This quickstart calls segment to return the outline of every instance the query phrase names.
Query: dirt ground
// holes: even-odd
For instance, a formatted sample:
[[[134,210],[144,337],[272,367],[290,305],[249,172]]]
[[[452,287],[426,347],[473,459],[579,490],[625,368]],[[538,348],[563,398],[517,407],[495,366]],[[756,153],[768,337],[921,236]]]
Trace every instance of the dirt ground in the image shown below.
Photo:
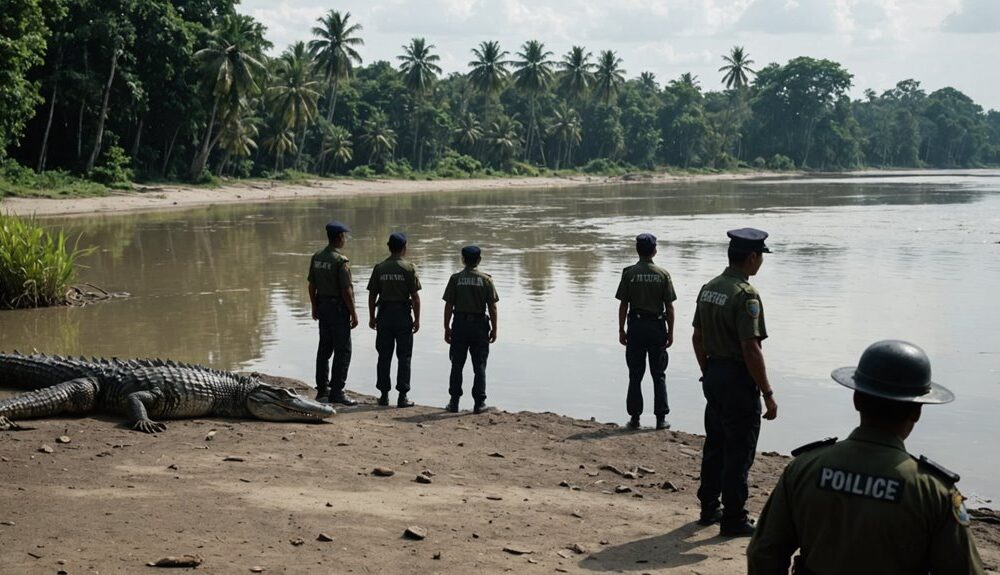
[[[698,527],[695,495],[702,438],[674,431],[634,430],[546,413],[449,413],[434,407],[380,408],[368,396],[356,407],[342,409],[330,422],[312,425],[212,419],[173,421],[164,434],[153,436],[131,431],[110,417],[26,420],[31,430],[0,433],[0,574],[126,574],[158,572],[145,564],[170,556],[199,555],[201,573],[585,573],[590,572],[720,574],[745,573],[745,539],[728,540],[717,536],[718,527]],[[758,512],[788,457],[766,452],[759,455],[752,472],[750,508]],[[979,548],[991,573],[1000,565],[1000,516],[990,513],[973,524]],[[410,526],[426,530],[423,541],[403,536]],[[394,473],[386,478],[372,474],[377,467]]]

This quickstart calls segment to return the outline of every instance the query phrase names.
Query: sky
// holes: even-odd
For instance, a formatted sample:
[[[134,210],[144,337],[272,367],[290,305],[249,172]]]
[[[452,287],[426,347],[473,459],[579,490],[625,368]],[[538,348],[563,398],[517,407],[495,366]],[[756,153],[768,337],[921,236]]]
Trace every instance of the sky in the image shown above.
[[[531,39],[542,41],[558,61],[573,45],[582,45],[595,54],[608,49],[617,51],[629,78],[646,71],[654,73],[661,85],[686,72],[694,73],[705,90],[721,89],[721,58],[734,46],[743,46],[758,68],[772,62],[784,63],[797,56],[832,59],[854,74],[853,97],[858,98],[869,88],[881,93],[903,79],[917,79],[928,93],[947,85],[963,91],[986,109],[1000,109],[1000,68],[995,61],[1000,48],[1000,0],[336,0],[244,0],[238,9],[265,23],[277,53],[294,41],[309,40],[316,19],[331,9],[351,13],[351,21],[360,24],[365,45],[359,50],[366,64],[379,59],[394,62],[411,38],[422,37],[435,46],[445,72],[467,72],[472,49],[484,40],[498,40],[513,60],[524,42]]]

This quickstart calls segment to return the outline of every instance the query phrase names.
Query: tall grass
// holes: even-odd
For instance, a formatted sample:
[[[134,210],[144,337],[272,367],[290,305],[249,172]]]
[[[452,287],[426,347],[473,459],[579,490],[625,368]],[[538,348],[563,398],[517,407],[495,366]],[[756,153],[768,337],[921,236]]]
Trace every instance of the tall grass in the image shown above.
[[[58,305],[65,302],[67,290],[75,279],[77,260],[92,252],[94,248],[80,249],[77,241],[71,247],[64,232],[52,233],[40,226],[33,217],[26,218],[0,213],[0,308],[9,309]]]

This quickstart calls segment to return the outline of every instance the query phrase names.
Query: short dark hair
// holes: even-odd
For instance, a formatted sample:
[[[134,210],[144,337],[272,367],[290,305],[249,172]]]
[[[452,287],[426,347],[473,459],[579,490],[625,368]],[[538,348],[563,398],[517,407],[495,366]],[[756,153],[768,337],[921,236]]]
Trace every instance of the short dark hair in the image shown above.
[[[913,419],[914,410],[919,408],[919,404],[888,399],[864,393],[859,391],[855,391],[854,400],[857,410],[864,415],[878,420],[893,424],[902,423]]]
[[[728,249],[728,258],[730,265],[740,265],[746,262],[751,253],[756,253],[752,250],[748,250],[730,245]]]
[[[463,263],[469,266],[474,266],[478,264],[481,260],[481,254],[477,254],[473,256],[468,256],[463,253],[462,256]]]
[[[331,244],[335,242],[339,237],[343,236],[344,232],[340,231],[333,231],[327,228],[327,233],[328,239]]]
[[[640,257],[648,257],[653,255],[656,250],[656,246],[650,243],[646,242],[640,242],[636,244],[636,251]]]

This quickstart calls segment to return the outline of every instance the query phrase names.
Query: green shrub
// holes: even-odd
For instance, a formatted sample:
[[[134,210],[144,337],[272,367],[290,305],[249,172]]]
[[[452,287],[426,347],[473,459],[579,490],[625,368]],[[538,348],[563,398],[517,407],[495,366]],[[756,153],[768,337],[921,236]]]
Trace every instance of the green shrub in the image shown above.
[[[376,174],[375,170],[369,165],[361,165],[354,168],[348,172],[349,176],[357,178],[370,178],[375,176]]]
[[[455,179],[468,178],[483,171],[482,164],[477,160],[467,155],[461,154],[449,149],[442,158],[438,160],[434,169],[434,173],[437,177]]]
[[[52,170],[37,174],[32,170],[12,160],[0,162],[0,196],[39,197],[94,196],[107,194],[107,189],[104,185],[75,177],[69,173],[61,170]]]
[[[781,171],[794,170],[796,167],[794,161],[787,157],[781,154],[775,154],[767,163],[767,167],[772,170]]]
[[[589,174],[614,175],[622,175],[628,172],[626,168],[617,162],[604,158],[597,158],[590,161],[581,168],[582,171]]]
[[[397,161],[387,163],[384,168],[384,173],[390,176],[404,178],[402,177],[407,177],[413,173],[413,171],[409,163],[405,158]]]
[[[762,169],[766,168],[767,164],[766,160],[762,157],[758,156],[752,162],[752,167],[756,169]]]
[[[122,148],[113,145],[108,147],[102,154],[102,164],[93,168],[88,175],[88,179],[112,187],[130,189],[133,176],[133,172],[130,166],[131,160]]]
[[[520,176],[536,177],[541,174],[540,170],[533,165],[523,162],[514,162],[511,166],[510,171],[511,175]]]
[[[17,308],[49,306],[64,303],[67,291],[75,279],[76,260],[92,252],[94,248],[80,249],[77,244],[70,247],[64,232],[51,233],[39,225],[34,218],[23,218],[11,215],[0,214],[0,308]]]

